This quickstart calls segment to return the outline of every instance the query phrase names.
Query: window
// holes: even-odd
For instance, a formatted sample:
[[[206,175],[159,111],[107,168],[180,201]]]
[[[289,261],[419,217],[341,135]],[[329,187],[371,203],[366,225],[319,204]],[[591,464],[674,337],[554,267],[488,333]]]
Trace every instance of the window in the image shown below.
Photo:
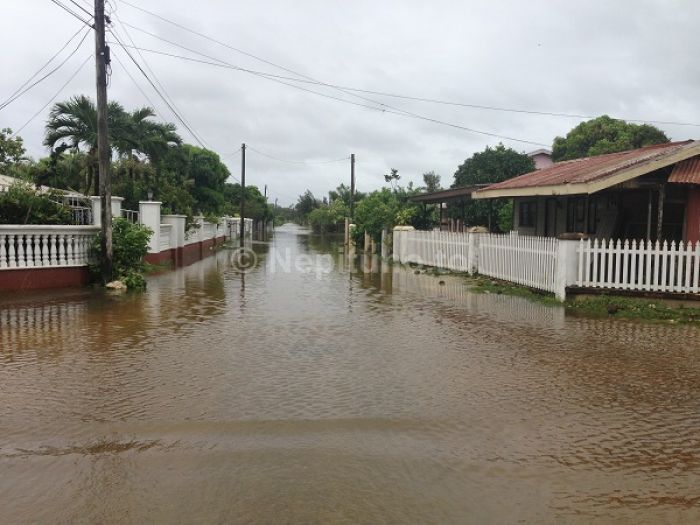
[[[518,221],[518,227],[535,227],[537,211],[537,201],[527,201],[525,202],[520,202],[518,208],[519,212]]]

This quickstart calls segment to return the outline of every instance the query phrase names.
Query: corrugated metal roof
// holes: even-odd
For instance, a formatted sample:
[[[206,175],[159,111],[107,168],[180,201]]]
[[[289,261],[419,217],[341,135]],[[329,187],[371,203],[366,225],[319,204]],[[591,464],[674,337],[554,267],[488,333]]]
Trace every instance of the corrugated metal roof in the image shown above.
[[[426,193],[414,195],[407,199],[412,202],[431,203],[439,203],[457,200],[466,200],[471,198],[471,194],[480,188],[488,187],[488,184],[480,184],[470,186],[437,191],[432,193]]]
[[[669,177],[668,182],[672,183],[693,184],[700,184],[700,156],[696,156],[680,162],[675,165],[671,174]]]
[[[623,170],[664,157],[696,143],[696,141],[688,140],[689,141],[675,142],[649,146],[633,150],[555,163],[554,165],[507,180],[490,186],[481,191],[527,188],[542,186],[551,186],[571,184],[583,184],[603,179]]]

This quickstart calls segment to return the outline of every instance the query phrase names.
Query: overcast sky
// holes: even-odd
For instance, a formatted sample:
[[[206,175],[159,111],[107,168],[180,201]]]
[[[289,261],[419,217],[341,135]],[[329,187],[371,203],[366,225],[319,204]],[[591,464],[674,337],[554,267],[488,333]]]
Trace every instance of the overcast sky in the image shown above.
[[[135,4],[277,65],[324,82],[365,89],[472,104],[584,115],[604,114],[637,119],[700,123],[700,68],[698,64],[700,3],[690,0],[560,1],[330,1],[130,0]],[[205,144],[219,153],[236,177],[240,172],[240,156],[232,155],[243,142],[269,155],[306,164],[281,163],[249,150],[247,183],[269,187],[269,196],[286,206],[308,187],[319,197],[349,179],[349,161],[324,164],[310,164],[357,154],[357,188],[364,191],[380,187],[389,168],[397,168],[404,182],[421,183],[421,174],[432,169],[442,176],[443,187],[451,185],[454,171],[468,156],[501,139],[325,98],[246,73],[143,52],[143,58]],[[0,100],[4,100],[58,50],[83,24],[48,0],[3,0],[0,30],[4,74],[0,75]],[[374,101],[419,115],[490,133],[546,144],[576,125],[581,119],[499,112],[364,95],[370,102],[330,88],[299,84],[334,97],[379,108]],[[109,2],[117,32],[126,40],[125,22],[192,49],[244,68],[288,76],[295,75],[194,35],[115,0]],[[48,102],[94,49],[92,34],[77,53],[52,76],[0,112],[0,127],[19,128]],[[109,96],[129,109],[150,104],[116,59],[120,58],[165,121],[176,119],[119,47],[114,45]],[[41,141],[48,107],[20,133],[34,158],[48,154]],[[83,92],[94,97],[94,65],[90,60],[55,100]],[[139,47],[196,56],[127,26],[127,31]],[[699,138],[700,127],[658,125],[673,139]],[[541,146],[502,139],[504,144],[528,152]],[[77,44],[77,38],[58,58],[67,57]],[[178,125],[185,141],[195,143],[187,131]],[[89,0],[75,0],[88,8]]]

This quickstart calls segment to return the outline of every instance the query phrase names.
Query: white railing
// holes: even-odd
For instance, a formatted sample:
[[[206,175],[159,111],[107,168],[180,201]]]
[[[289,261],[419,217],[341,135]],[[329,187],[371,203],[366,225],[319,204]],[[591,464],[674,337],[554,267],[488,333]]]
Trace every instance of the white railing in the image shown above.
[[[481,234],[479,238],[478,273],[488,276],[512,282],[533,288],[552,292],[556,292],[556,277],[558,246],[558,240],[554,238],[523,236],[515,234]]]
[[[398,230],[394,232],[396,257],[400,262],[410,262],[457,271],[466,272],[470,271],[469,264],[470,234],[464,233],[433,231],[402,231]]]
[[[700,293],[700,243],[685,243],[618,240],[587,240],[580,242],[578,250],[578,271],[577,286],[603,288],[629,290],[686,293]]]
[[[88,264],[90,255],[90,246],[95,235],[99,232],[99,227],[89,226],[58,226],[30,225],[16,226],[0,226],[0,270],[24,268],[58,267],[81,266]]]
[[[172,231],[172,224],[160,224],[160,251],[166,251],[171,249],[172,247],[171,235]]]
[[[122,207],[121,212],[121,217],[126,219],[126,220],[135,224],[139,223],[140,219],[140,215],[139,211],[135,210],[123,209]]]

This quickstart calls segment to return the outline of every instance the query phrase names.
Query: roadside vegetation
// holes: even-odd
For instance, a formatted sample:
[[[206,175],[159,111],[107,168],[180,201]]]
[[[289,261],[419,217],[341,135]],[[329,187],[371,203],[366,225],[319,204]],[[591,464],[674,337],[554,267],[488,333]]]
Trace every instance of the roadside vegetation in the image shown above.
[[[142,290],[146,288],[146,281],[144,275],[146,268],[144,260],[147,253],[149,240],[153,232],[148,228],[142,225],[133,223],[123,218],[115,218],[113,222],[113,272],[116,280],[120,281],[130,290]],[[92,245],[93,256],[95,261],[99,259],[101,238],[101,233],[94,238]],[[91,273],[95,276],[99,276],[100,264],[90,265]]]

